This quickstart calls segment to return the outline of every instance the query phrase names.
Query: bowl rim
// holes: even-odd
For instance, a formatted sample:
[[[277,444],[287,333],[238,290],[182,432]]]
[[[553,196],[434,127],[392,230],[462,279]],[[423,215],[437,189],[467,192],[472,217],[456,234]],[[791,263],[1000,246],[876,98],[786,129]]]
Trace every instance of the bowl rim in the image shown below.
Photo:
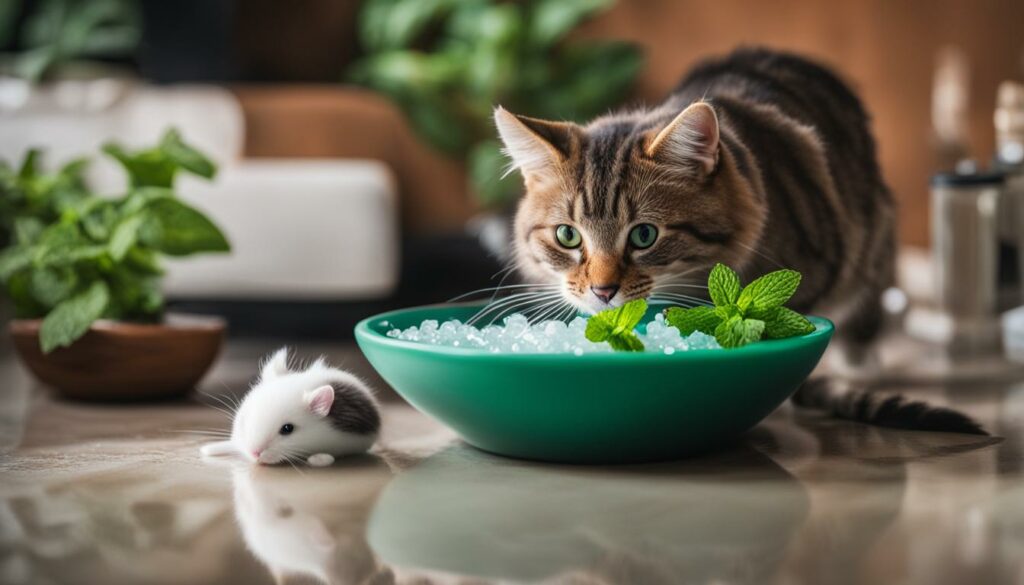
[[[742,347],[724,350],[708,348],[679,351],[669,354],[650,352],[614,352],[574,354],[570,353],[492,353],[481,349],[431,345],[388,337],[371,328],[371,323],[382,321],[412,312],[433,309],[447,309],[472,307],[481,303],[442,303],[403,308],[376,314],[359,321],[354,329],[356,340],[361,346],[363,342],[399,349],[440,356],[457,356],[468,359],[543,361],[563,361],[568,360],[589,362],[615,360],[664,362],[682,360],[731,359],[742,356],[750,357],[762,355],[783,353],[797,347],[816,343],[822,337],[827,344],[834,332],[834,324],[827,318],[810,315],[805,315],[816,327],[813,332],[800,336],[780,339],[762,340]]]

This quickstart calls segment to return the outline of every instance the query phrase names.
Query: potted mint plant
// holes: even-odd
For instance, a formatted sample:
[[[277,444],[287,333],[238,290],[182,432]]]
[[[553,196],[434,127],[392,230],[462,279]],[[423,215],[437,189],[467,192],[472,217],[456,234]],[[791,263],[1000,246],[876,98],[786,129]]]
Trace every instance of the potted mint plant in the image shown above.
[[[165,397],[189,391],[212,363],[223,340],[224,322],[215,318],[165,316],[160,284],[162,274],[161,257],[231,250],[221,230],[198,210],[180,201],[174,190],[174,179],[181,171],[211,179],[217,170],[212,162],[188,144],[172,129],[154,147],[132,152],[112,143],[102,150],[120,163],[128,177],[127,193],[117,197],[103,197],[91,192],[83,176],[86,160],[74,160],[53,173],[42,171],[39,151],[30,151],[17,169],[0,162],[0,240],[6,246],[0,254],[0,278],[16,314],[10,326],[18,354],[37,377],[68,396],[86,399],[131,399]]]

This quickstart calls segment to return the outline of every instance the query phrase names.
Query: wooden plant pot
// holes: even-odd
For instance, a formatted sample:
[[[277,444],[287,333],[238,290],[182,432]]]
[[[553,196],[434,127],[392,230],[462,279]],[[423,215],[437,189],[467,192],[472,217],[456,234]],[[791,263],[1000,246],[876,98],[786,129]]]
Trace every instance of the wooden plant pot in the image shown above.
[[[95,322],[86,334],[69,347],[57,349],[46,355],[41,351],[38,338],[41,320],[14,320],[9,324],[16,350],[27,367],[38,379],[68,398],[92,401],[138,401],[166,399],[184,396],[190,392],[208,370],[217,356],[225,336],[226,325],[222,318],[171,314],[163,322],[151,324],[103,320]]]

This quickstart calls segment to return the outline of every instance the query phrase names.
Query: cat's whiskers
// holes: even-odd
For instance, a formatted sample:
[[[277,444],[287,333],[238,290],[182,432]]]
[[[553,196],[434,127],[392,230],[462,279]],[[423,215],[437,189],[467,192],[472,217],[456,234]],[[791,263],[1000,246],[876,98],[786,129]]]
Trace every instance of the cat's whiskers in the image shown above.
[[[569,302],[563,299],[559,298],[546,304],[544,309],[538,313],[535,317],[529,318],[529,322],[531,325],[539,323],[542,323],[551,316],[559,313],[563,311],[565,305]]]
[[[736,243],[740,246],[761,257],[765,259],[774,264],[777,268],[781,269],[785,269],[784,265],[775,259],[746,244],[737,241]]]
[[[705,290],[709,289],[705,285],[682,283],[669,283],[655,286],[652,290],[655,290],[667,288],[695,288]]]
[[[464,293],[450,299],[446,302],[451,303],[476,294],[494,291],[494,293],[506,290],[517,289],[531,289],[529,288],[544,290],[555,289],[560,286],[556,284],[513,284],[503,286],[487,287]]]
[[[678,292],[674,292],[668,289],[679,287],[691,287],[703,290],[707,289],[698,285],[671,284],[663,284],[653,287],[651,291],[652,296],[658,294],[665,296],[673,296],[696,301],[708,305],[714,305],[710,302],[705,298],[697,297]]]
[[[500,309],[499,316],[513,307],[524,306],[539,302],[553,295],[557,295],[557,292],[529,292],[511,295],[496,302],[491,303],[478,312],[467,321],[467,325],[472,325],[481,320],[484,316]]]
[[[680,303],[686,306],[713,306],[713,304],[698,298],[685,295],[681,295],[674,293],[659,292],[653,294],[649,297],[651,301],[658,300],[663,300]]]
[[[552,299],[550,294],[547,296],[536,299],[533,299],[528,302],[515,305],[516,310],[521,312],[529,318],[529,314],[542,310],[546,308],[558,299]],[[512,306],[508,306],[493,316],[487,324],[490,325],[507,314],[510,315],[513,313]],[[525,310],[521,308],[525,306]]]
[[[520,267],[519,260],[513,256],[509,261],[509,265],[495,274],[492,279],[503,272],[505,273],[500,279],[498,283],[498,289],[502,286],[507,278],[513,274],[516,269]],[[493,302],[499,292],[496,289],[495,292],[491,295],[490,302]]]

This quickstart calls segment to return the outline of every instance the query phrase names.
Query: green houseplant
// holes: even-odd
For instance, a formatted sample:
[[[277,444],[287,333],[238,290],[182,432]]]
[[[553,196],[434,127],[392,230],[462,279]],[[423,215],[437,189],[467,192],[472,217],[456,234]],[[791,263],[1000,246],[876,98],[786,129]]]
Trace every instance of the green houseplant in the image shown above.
[[[23,28],[16,29],[15,22],[25,3],[21,0],[4,0],[0,5],[0,46],[13,38],[24,48],[21,52],[6,56],[10,71],[15,75],[32,82],[38,82],[53,75],[71,63],[80,63],[88,60],[127,56],[134,53],[141,39],[142,27],[139,6],[137,0],[44,0],[28,6],[34,8],[26,15]]]
[[[75,354],[90,351],[90,346],[103,345],[102,334],[86,335],[102,329],[108,337],[131,330],[138,348],[140,336],[151,336],[156,342],[181,333],[181,326],[173,326],[164,319],[164,300],[160,290],[161,256],[182,256],[204,252],[229,252],[228,240],[210,219],[175,196],[174,179],[181,171],[212,179],[217,169],[212,162],[186,143],[173,128],[154,147],[132,151],[110,142],[102,150],[121,164],[128,178],[126,193],[111,198],[92,193],[83,177],[86,160],[76,160],[49,174],[41,168],[39,151],[30,151],[17,168],[0,163],[0,234],[6,246],[0,254],[0,279],[18,318],[12,325],[17,347],[32,370],[46,381],[51,381],[38,368],[54,368],[67,358],[76,363],[77,373],[54,385],[77,385],[96,372],[99,386],[112,386],[105,363],[80,364]],[[214,347],[206,365],[212,362],[223,331],[223,323],[213,327],[206,323],[198,327],[212,335],[204,347]],[[98,320],[109,325],[98,329]]]
[[[438,149],[465,160],[473,187],[484,204],[498,206],[517,196],[521,183],[516,176],[506,176],[507,161],[496,138],[491,116],[496,103],[518,113],[549,119],[586,120],[621,102],[644,61],[638,46],[623,41],[571,39],[568,34],[586,19],[609,7],[613,0],[526,0],[519,2],[488,0],[367,0],[360,16],[360,38],[367,55],[351,67],[348,78],[390,96],[403,110],[419,134]]]

